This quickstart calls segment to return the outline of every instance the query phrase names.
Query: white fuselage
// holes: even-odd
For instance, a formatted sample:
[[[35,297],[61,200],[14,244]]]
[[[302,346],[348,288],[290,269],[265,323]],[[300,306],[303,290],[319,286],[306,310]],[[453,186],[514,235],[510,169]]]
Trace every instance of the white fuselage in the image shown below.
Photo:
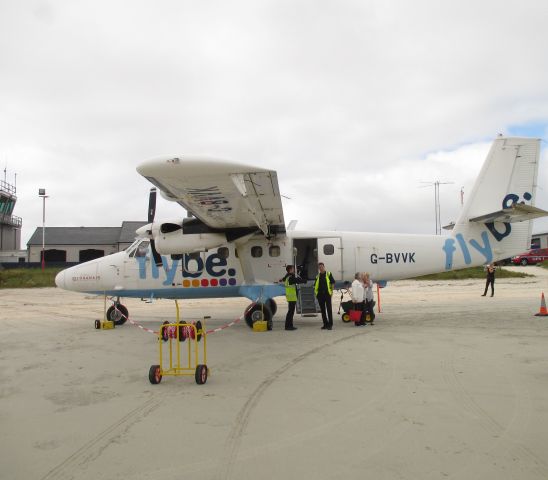
[[[211,250],[183,255],[176,260],[167,255],[162,257],[163,265],[158,268],[152,261],[147,239],[138,240],[127,250],[66,269],[57,276],[56,282],[59,287],[76,291],[125,297],[158,298],[207,298],[241,296],[255,299],[259,296],[270,298],[284,294],[283,286],[276,282],[285,274],[285,265],[294,264],[309,281],[316,276],[318,262],[323,262],[340,286],[346,281],[352,281],[356,272],[369,272],[374,281],[388,281],[487,263],[497,259],[496,252],[479,230],[473,238],[455,238],[448,236],[343,232],[313,232],[293,231],[267,239],[262,234],[251,237],[242,244],[232,242]]]

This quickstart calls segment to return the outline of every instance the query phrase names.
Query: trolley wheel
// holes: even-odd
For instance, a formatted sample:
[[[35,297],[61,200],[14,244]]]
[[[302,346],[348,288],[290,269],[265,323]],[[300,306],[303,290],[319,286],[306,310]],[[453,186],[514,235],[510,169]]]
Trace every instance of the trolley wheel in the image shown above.
[[[99,320],[95,320],[94,326],[95,324],[95,329],[100,329],[101,327],[101,321]]]
[[[149,374],[149,380],[151,384],[158,384],[162,381],[162,376],[161,372],[160,365],[153,365],[150,367]]]
[[[342,321],[346,323],[350,322],[350,315],[347,313],[343,313],[341,319],[342,317]]]
[[[116,326],[122,325],[126,322],[128,315],[128,311],[125,306],[121,304],[116,304],[118,305],[113,305],[107,309],[106,316],[109,321],[113,321]]]
[[[203,329],[201,321],[200,322],[199,320],[195,322],[196,331],[197,335],[197,341],[200,342],[203,334]]]
[[[167,330],[167,328],[161,328],[161,336],[163,341],[166,342],[169,338]],[[164,321],[162,325],[170,324],[169,323],[168,321]]]
[[[186,327],[181,325],[181,326],[178,327],[179,340],[180,342],[184,342],[186,339]]]
[[[206,383],[208,374],[208,370],[206,365],[200,364],[201,365],[197,365],[195,373],[195,380],[197,384],[201,385]]]

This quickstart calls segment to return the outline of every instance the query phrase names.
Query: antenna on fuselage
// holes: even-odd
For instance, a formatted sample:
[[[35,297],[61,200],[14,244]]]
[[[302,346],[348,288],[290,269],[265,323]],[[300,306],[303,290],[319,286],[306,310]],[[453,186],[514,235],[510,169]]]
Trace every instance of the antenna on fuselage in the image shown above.
[[[441,235],[442,226],[441,221],[441,212],[439,194],[439,185],[454,184],[454,182],[441,182],[437,180],[433,182],[419,182],[427,185],[418,188],[423,188],[431,186],[434,186],[434,193],[435,215],[435,223],[436,235]]]

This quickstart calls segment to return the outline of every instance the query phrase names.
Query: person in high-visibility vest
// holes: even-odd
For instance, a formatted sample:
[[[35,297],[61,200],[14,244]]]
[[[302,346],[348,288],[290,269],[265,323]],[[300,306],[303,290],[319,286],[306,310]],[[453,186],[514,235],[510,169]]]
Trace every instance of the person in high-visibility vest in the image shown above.
[[[286,298],[288,305],[288,311],[286,316],[285,325],[285,330],[292,331],[297,329],[293,324],[293,318],[295,310],[297,298],[296,284],[301,283],[305,283],[305,281],[296,276],[294,272],[294,265],[286,265],[286,275],[279,281],[284,283],[285,286]]]
[[[314,286],[314,291],[321,310],[323,325],[321,329],[331,330],[333,325],[332,308],[332,295],[335,283],[333,276],[329,271],[326,271],[324,263],[318,263],[319,272],[316,278]]]

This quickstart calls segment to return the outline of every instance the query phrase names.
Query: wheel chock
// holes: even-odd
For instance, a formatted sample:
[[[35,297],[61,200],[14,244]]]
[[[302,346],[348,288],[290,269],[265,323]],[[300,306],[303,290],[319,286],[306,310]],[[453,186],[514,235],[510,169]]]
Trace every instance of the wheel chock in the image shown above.
[[[106,320],[102,321],[98,320],[95,320],[94,327],[95,325],[95,329],[114,329],[115,327],[115,322],[113,321]]]

